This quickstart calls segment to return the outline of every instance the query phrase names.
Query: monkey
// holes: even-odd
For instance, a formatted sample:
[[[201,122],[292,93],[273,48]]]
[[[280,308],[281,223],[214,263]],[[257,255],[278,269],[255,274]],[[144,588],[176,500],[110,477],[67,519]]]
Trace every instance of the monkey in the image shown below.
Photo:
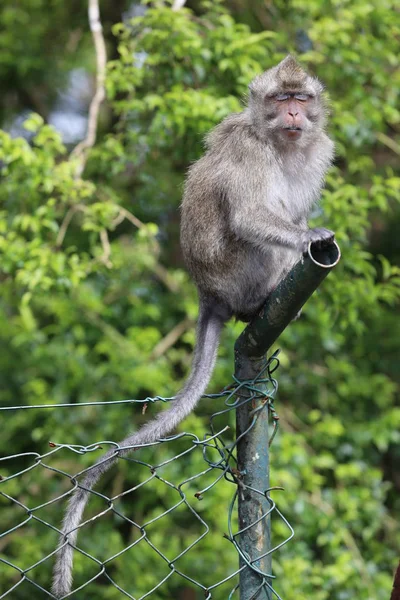
[[[270,294],[306,251],[310,242],[331,243],[335,233],[325,228],[309,229],[307,223],[309,215],[321,192],[325,174],[333,159],[334,145],[325,130],[327,110],[321,82],[303,69],[293,56],[289,55],[276,66],[255,77],[249,86],[248,104],[241,112],[229,115],[205,137],[206,151],[200,159],[190,166],[185,183],[181,209],[181,248],[188,271],[197,287],[199,300],[197,335],[191,371],[185,384],[170,407],[120,443],[121,450],[109,450],[87,472],[70,498],[62,526],[59,548],[57,552],[52,591],[58,599],[71,592],[73,548],[90,491],[102,475],[116,460],[138,446],[165,438],[191,413],[206,389],[215,365],[220,335],[224,324],[233,317],[244,322],[250,321],[258,312]]]

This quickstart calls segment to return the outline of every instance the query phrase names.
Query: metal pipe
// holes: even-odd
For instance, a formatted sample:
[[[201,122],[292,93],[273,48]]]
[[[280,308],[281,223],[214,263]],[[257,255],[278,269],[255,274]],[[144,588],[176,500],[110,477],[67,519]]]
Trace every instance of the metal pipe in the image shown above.
[[[262,357],[287,326],[295,317],[308,299],[333,267],[337,265],[340,259],[340,248],[335,242],[320,250],[314,244],[309,246],[308,255],[296,264],[270,295],[266,303],[262,308],[259,313],[245,329],[236,341],[235,348],[235,353],[251,357]]]
[[[248,565],[240,571],[240,600],[272,600],[272,577],[263,577],[260,573],[271,574],[271,530],[269,513],[271,506],[265,493],[269,488],[269,433],[268,429],[269,411],[264,398],[257,394],[257,398],[238,407],[236,413],[236,435],[239,440],[237,450],[238,471],[241,475],[238,497],[239,529],[241,531],[238,542],[241,550],[240,566]],[[270,295],[260,312],[245,329],[236,341],[235,348],[235,377],[241,381],[253,381],[266,364],[265,354],[287,326],[296,316],[304,304],[340,259],[340,249],[336,242],[320,248],[315,244],[310,244],[307,256],[298,262]],[[251,390],[241,387],[241,397],[252,394]],[[261,392],[266,390],[266,383],[256,382],[257,387]],[[266,406],[267,410],[261,410],[261,406]]]

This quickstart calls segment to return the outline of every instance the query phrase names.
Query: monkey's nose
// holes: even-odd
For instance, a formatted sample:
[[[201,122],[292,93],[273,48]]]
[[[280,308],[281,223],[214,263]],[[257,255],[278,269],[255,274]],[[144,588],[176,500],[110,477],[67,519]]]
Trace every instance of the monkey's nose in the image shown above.
[[[289,115],[294,118],[300,113],[298,112],[294,112],[296,113],[292,112],[288,112]]]

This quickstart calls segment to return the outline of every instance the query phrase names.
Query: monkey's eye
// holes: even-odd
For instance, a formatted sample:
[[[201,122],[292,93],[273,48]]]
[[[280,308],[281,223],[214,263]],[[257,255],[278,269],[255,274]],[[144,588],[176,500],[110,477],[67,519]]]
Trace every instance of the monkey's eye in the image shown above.
[[[290,94],[279,94],[275,96],[275,100],[280,102],[288,100],[290,98]]]
[[[304,102],[308,100],[309,100],[310,96],[306,94],[295,94],[294,97],[297,101]]]

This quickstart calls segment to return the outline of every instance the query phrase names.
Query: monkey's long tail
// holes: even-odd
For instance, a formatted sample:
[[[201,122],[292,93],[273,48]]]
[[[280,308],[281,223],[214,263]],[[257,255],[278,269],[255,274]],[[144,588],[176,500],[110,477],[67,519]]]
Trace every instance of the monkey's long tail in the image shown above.
[[[130,447],[154,442],[168,435],[184,418],[190,414],[205,391],[212,374],[216,359],[220,335],[225,319],[220,316],[211,308],[201,302],[197,331],[197,341],[190,376],[169,409],[158,414],[153,420],[146,424],[137,432],[124,439],[119,445]],[[100,458],[85,476],[82,482],[69,501],[63,521],[60,539],[60,548],[57,554],[53,580],[52,592],[58,598],[62,598],[71,591],[72,583],[73,547],[76,542],[80,524],[90,491],[102,475],[113,465],[117,458],[131,452],[132,448],[119,451],[117,456],[115,450],[110,450]]]

